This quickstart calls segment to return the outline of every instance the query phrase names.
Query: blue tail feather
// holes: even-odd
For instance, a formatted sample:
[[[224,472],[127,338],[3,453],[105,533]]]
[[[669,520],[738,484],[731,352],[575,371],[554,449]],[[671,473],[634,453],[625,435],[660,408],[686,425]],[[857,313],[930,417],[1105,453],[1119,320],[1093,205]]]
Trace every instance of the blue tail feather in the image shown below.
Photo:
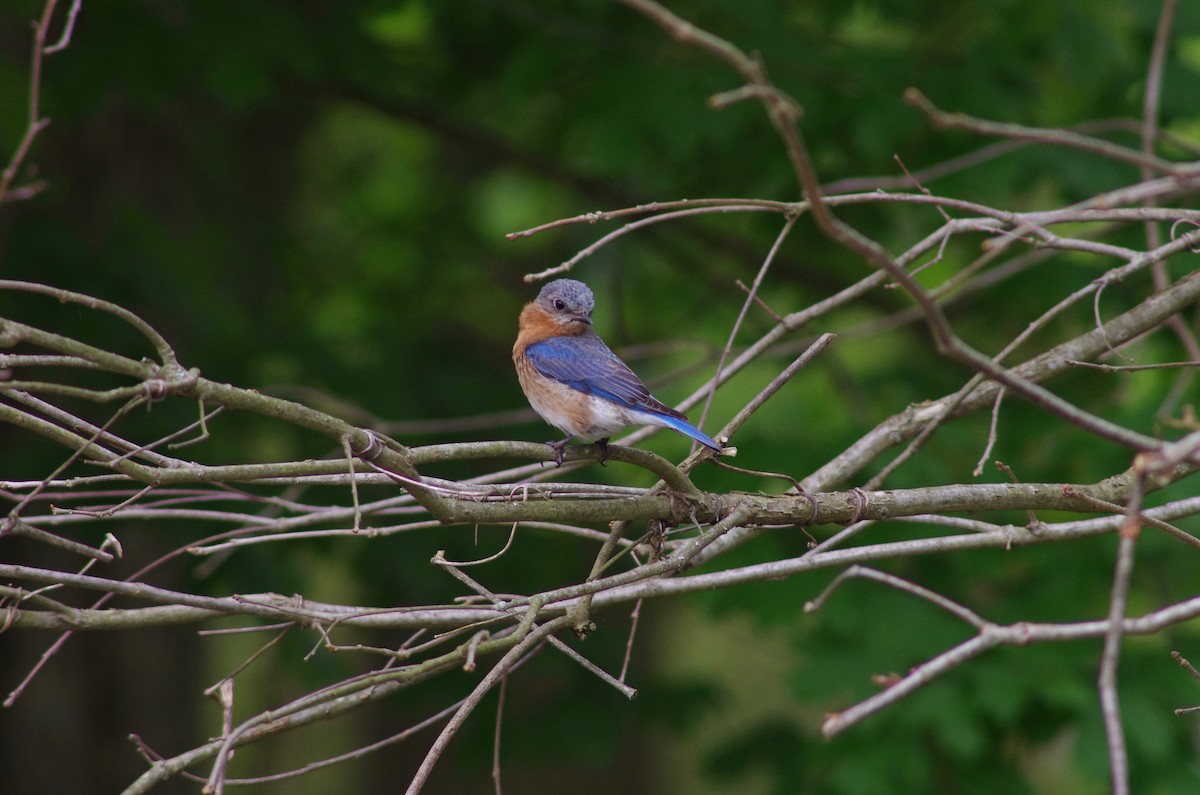
[[[723,449],[721,445],[702,431],[695,427],[685,420],[667,415],[659,415],[664,425],[673,429],[689,437],[714,450],[719,452]]]

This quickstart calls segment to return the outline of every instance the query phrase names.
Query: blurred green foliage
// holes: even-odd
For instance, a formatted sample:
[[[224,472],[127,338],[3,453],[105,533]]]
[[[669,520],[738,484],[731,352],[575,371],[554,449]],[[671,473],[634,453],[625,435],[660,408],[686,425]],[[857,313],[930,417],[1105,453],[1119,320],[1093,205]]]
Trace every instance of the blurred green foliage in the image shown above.
[[[503,234],[579,213],[684,197],[798,198],[784,152],[752,102],[711,112],[704,99],[738,84],[722,63],[672,42],[646,20],[611,2],[212,2],[85,2],[70,48],[45,60],[42,109],[54,122],[38,139],[22,177],[47,179],[50,188],[32,200],[0,206],[0,265],[4,278],[31,279],[117,301],[144,316],[207,376],[323,404],[325,394],[387,420],[434,420],[524,407],[508,358],[518,309],[536,290],[520,277],[563,261],[612,227],[577,225],[510,242]],[[905,670],[966,637],[967,629],[933,608],[863,582],[845,588],[815,616],[800,610],[829,580],[829,573],[645,606],[631,676],[642,695],[630,704],[567,660],[546,654],[513,679],[506,708],[505,781],[513,790],[866,794],[907,792],[1099,792],[1107,778],[1095,690],[1097,642],[993,651],[832,743],[819,739],[820,715],[872,693],[871,674]],[[986,143],[963,133],[938,134],[900,95],[916,85],[942,108],[1038,127],[1138,115],[1158,4],[1139,0],[906,0],[783,2],[673,1],[672,10],[761,56],[775,82],[804,106],[803,129],[824,180],[897,173],[894,154],[915,171]],[[648,380],[687,371],[655,392],[675,401],[706,377],[743,299],[733,280],[750,281],[780,227],[777,217],[720,215],[648,228],[605,247],[573,271],[598,291],[597,325],[614,346],[684,340],[632,360]],[[924,329],[914,325],[862,338],[849,333],[739,432],[740,464],[803,476],[904,405],[956,390],[966,373],[935,356]],[[204,572],[174,572],[191,589],[303,592],[311,598],[385,605],[448,599],[457,586],[426,563],[437,548],[460,560],[502,544],[500,531],[457,529],[386,539],[253,547]],[[957,598],[996,621],[1089,619],[1104,615],[1113,560],[1109,538],[1072,545],[906,561],[890,570]],[[1128,643],[1121,667],[1127,734],[1139,793],[1193,792],[1199,778],[1190,722],[1169,712],[1197,698],[1166,653],[1174,642],[1198,649],[1196,630]],[[1031,147],[929,186],[939,193],[1015,209],[1058,206],[1137,179],[1136,169],[1076,153]],[[1010,399],[994,457],[1018,463],[1022,480],[1089,482],[1125,468],[1129,457]],[[991,352],[1066,292],[1099,275],[1109,262],[1065,257],[955,305],[950,316],[964,338]],[[761,289],[768,306],[792,312],[862,278],[866,267],[824,239],[802,219]],[[398,731],[470,687],[466,675],[405,697],[349,728],[316,729],[304,751],[272,745],[238,757],[281,770]],[[486,574],[493,588],[524,592],[581,578],[593,553],[579,544],[528,530]],[[0,159],[13,150],[26,124],[29,21],[42,3],[10,0],[0,7]],[[1067,398],[1146,431],[1172,376],[1122,379],[1081,372],[1055,383]],[[1200,9],[1180,3],[1161,106],[1163,127],[1196,136]],[[197,456],[222,463],[331,453],[325,442],[246,418],[227,418]],[[945,429],[889,486],[956,482],[972,469],[988,429],[983,415]],[[429,734],[413,743],[264,792],[375,791],[405,779]],[[264,707],[362,662],[340,657],[300,661],[311,639],[292,639],[245,697]],[[3,294],[2,312],[142,356],[138,341],[117,325],[28,295]],[[1195,574],[1169,542],[1150,536],[1140,557],[1135,612],[1187,595]],[[433,791],[483,791],[488,785],[492,722],[481,710],[435,777]],[[895,252],[939,223],[933,211],[881,205],[847,209],[843,216]],[[62,453],[1,427],[7,477],[41,477]],[[755,653],[771,651],[781,670],[759,682],[765,707],[732,723],[734,682]],[[779,357],[754,365],[718,398],[706,427],[717,428],[783,366]],[[174,690],[189,697],[249,652],[214,643],[198,667],[180,660]],[[848,332],[907,305],[896,292],[878,291],[812,330]],[[608,670],[620,669],[628,621],[613,613],[584,649]],[[806,539],[783,530],[731,555],[723,564],[799,554]],[[695,476],[704,488],[781,490],[786,484],[703,470]],[[979,252],[973,239],[951,243],[930,281],[954,272]],[[1146,276],[1104,292],[1107,314],[1136,302]],[[1086,307],[1045,330],[1041,339],[1065,339],[1093,323]],[[198,740],[216,731],[213,715],[182,712],[183,732]],[[676,654],[683,627],[710,667],[696,673]],[[489,434],[539,440],[554,434],[534,419]],[[163,407],[143,421],[169,429],[190,420],[187,407]],[[141,763],[125,748],[105,791],[126,784]],[[644,476],[612,466],[586,476],[640,484]],[[776,642],[729,644],[727,632],[745,626]],[[756,339],[772,320],[752,311],[738,342]],[[1171,338],[1155,337],[1152,358],[1182,359]],[[684,443],[661,436],[650,447],[677,456]],[[127,548],[160,528],[123,528]],[[121,677],[120,671],[81,660],[88,675]],[[411,444],[474,434],[413,434]],[[880,539],[914,532],[902,526],[879,529]],[[467,465],[433,474],[471,475]]]

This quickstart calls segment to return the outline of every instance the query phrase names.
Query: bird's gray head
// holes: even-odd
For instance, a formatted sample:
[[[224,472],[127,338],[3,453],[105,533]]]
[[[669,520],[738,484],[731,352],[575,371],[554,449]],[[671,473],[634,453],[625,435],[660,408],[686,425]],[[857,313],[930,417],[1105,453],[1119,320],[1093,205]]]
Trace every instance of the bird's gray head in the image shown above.
[[[594,297],[590,288],[582,282],[571,279],[559,279],[548,283],[542,288],[536,300],[537,304],[562,323],[578,322],[591,325],[591,313],[594,307]]]

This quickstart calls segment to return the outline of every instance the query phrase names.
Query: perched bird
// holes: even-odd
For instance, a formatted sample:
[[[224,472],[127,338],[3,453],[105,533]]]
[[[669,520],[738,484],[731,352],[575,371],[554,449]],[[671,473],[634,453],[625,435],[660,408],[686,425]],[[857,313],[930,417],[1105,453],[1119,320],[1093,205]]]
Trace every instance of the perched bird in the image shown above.
[[[519,318],[519,333],[513,349],[513,357],[520,384],[534,410],[549,423],[569,435],[551,446],[556,450],[556,463],[561,464],[565,445],[574,439],[597,442],[605,456],[609,437],[630,425],[652,425],[671,428],[718,452],[723,446],[688,422],[685,415],[655,399],[635,373],[613,353],[592,328],[593,294],[588,285],[573,279],[559,279],[545,284],[535,300],[525,306]]]

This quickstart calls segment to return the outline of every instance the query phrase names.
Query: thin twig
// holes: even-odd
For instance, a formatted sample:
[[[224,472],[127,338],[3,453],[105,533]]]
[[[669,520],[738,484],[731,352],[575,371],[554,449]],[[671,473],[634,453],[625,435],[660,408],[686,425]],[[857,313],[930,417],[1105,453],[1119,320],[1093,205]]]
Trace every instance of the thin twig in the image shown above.
[[[640,618],[640,614],[643,600],[639,599],[635,603],[630,615],[630,628],[628,637],[626,643],[624,656],[620,673],[618,677],[618,682],[625,683],[632,655],[633,647]]]
[[[629,699],[635,698],[637,694],[637,689],[624,684],[623,678],[614,677],[581,654],[563,641],[553,636],[546,638],[550,644],[603,681],[616,689]]]
[[[990,421],[987,442],[978,462],[971,475],[978,478],[982,473],[985,462],[990,458],[998,437],[997,431],[1000,408],[1006,390],[1002,388],[997,390]]]
[[[544,641],[555,632],[566,628],[570,618],[564,616],[550,621],[529,632],[499,660],[472,691],[453,715],[429,749],[405,791],[406,795],[417,795],[423,788],[429,775],[452,738],[489,691],[506,676],[517,660]]]
[[[796,222],[796,216],[789,216],[768,252],[753,281],[748,294],[732,326],[725,345],[722,350],[716,366],[710,389],[702,407],[698,427],[702,427],[707,417],[713,401],[720,376],[745,317],[772,262]],[[727,429],[726,438],[732,433],[732,429]],[[696,442],[692,444],[694,451]]]
[[[499,687],[494,730],[492,776],[494,787],[495,795],[502,795],[501,772],[501,733],[503,722],[503,715],[509,678],[507,674],[501,678]]]
[[[940,110],[917,88],[908,88],[904,94],[905,101],[925,113],[938,129],[961,129],[984,135],[1069,147],[1097,154],[1109,159],[1145,167],[1159,174],[1186,174],[1190,170],[1186,167],[1104,140],[1068,130],[1036,128],[1015,124],[997,122],[971,117],[961,113],[950,113]]]
[[[1108,629],[1105,635],[1098,680],[1099,696],[1109,754],[1112,795],[1129,795],[1130,785],[1126,744],[1121,720],[1120,705],[1117,689],[1117,673],[1123,629],[1137,540],[1140,528],[1141,492],[1139,487],[1129,499],[1126,518],[1118,535],[1117,559],[1111,590]],[[1140,476],[1134,484],[1140,486]]]

